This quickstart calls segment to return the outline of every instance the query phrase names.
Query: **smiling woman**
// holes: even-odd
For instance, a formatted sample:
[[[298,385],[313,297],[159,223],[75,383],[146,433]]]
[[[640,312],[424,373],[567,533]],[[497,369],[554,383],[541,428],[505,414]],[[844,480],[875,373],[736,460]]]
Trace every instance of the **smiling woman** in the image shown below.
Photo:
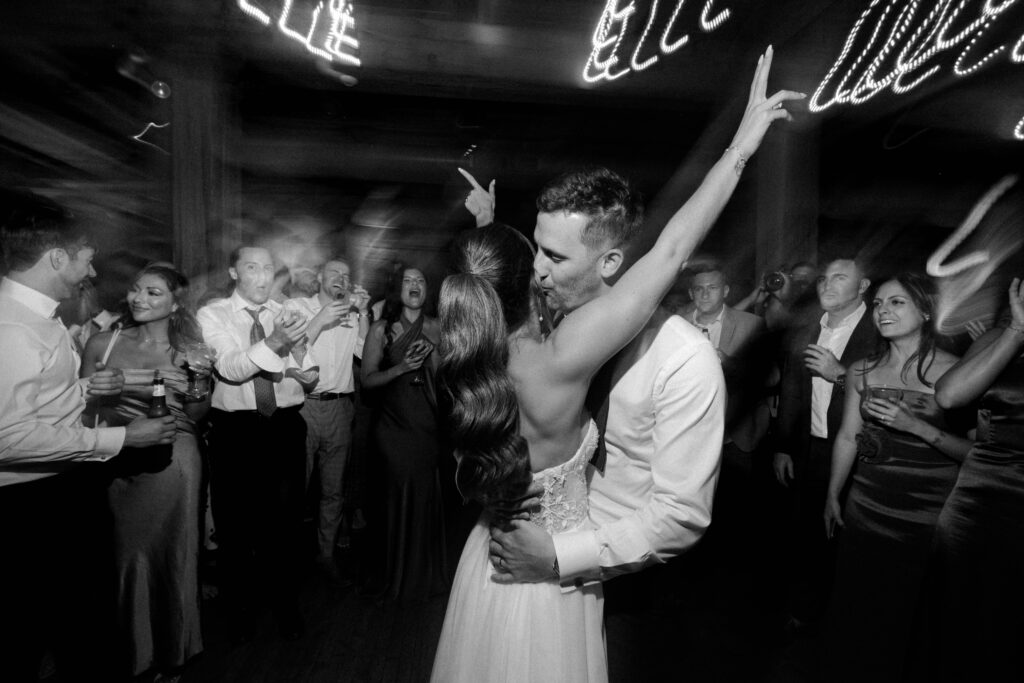
[[[198,596],[198,573],[200,486],[202,468],[195,427],[209,409],[209,398],[191,400],[187,395],[187,379],[182,369],[186,345],[203,340],[197,322],[183,303],[189,282],[172,264],[156,263],[144,267],[136,276],[126,296],[129,311],[119,329],[91,337],[83,355],[82,374],[87,377],[103,365],[122,369],[125,387],[115,402],[102,404],[96,413],[101,425],[120,426],[148,413],[155,371],[167,384],[166,402],[176,420],[176,433],[172,450],[126,449],[111,463],[113,479],[107,492],[114,525],[118,607],[120,670],[133,676],[151,670],[164,672],[176,670],[202,650]],[[192,366],[191,371],[210,372]]]
[[[828,681],[902,681],[922,595],[932,538],[942,506],[957,480],[958,468],[970,445],[954,421],[935,401],[934,384],[958,359],[936,347],[934,286],[927,277],[905,272],[881,284],[873,301],[873,320],[882,338],[875,354],[854,364],[848,379],[842,426],[836,438],[824,518],[826,534],[839,536],[836,578],[826,633]],[[843,506],[841,494],[852,472],[852,482]]]

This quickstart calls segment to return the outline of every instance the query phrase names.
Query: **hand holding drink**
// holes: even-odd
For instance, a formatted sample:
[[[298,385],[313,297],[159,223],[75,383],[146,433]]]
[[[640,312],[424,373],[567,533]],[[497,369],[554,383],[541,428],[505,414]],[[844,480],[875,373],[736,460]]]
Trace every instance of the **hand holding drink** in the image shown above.
[[[188,380],[186,395],[189,399],[200,400],[204,399],[210,391],[210,380],[213,364],[216,358],[216,353],[215,349],[204,343],[199,342],[186,345],[186,357]]]

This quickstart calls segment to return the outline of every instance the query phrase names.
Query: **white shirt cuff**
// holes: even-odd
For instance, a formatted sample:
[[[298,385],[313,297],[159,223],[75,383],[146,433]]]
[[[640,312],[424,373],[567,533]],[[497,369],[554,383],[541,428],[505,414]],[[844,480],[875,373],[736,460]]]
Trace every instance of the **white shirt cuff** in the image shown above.
[[[553,535],[552,537],[559,566],[560,584],[566,588],[578,588],[588,583],[596,581],[600,573],[599,554],[599,546],[594,529]]]
[[[95,429],[97,438],[96,445],[93,456],[90,460],[105,461],[118,454],[122,449],[126,436],[126,427],[101,427]]]
[[[248,349],[247,355],[252,362],[262,370],[272,373],[277,373],[281,372],[285,369],[286,363],[285,359],[278,355],[270,349],[264,341],[260,341]]]

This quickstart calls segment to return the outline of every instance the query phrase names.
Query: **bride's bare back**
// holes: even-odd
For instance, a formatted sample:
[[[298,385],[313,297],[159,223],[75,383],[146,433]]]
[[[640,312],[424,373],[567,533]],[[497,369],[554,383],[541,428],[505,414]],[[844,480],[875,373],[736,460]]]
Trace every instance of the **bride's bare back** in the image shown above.
[[[585,436],[588,420],[584,404],[591,377],[564,378],[551,366],[557,361],[551,345],[538,337],[524,332],[510,340],[509,374],[515,386],[520,416],[520,435],[526,439],[529,449],[531,469],[535,472],[563,463],[573,455]]]

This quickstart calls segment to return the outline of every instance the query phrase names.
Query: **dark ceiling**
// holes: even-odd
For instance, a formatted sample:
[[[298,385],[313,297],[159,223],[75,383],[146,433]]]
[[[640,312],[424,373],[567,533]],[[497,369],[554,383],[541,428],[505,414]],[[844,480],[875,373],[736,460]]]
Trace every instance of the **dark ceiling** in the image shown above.
[[[876,73],[919,56],[914,76],[937,67],[922,85],[900,94],[884,88],[862,105],[840,104],[817,113],[798,106],[787,145],[812,145],[821,233],[863,241],[879,230],[904,231],[909,246],[934,243],[959,223],[979,195],[1004,173],[1020,170],[1023,144],[1012,132],[1024,115],[1023,1],[1004,0],[986,25],[971,23],[996,4],[985,0],[917,2],[913,0],[562,0],[557,2],[529,0],[352,0],[361,66],[331,71],[300,43],[244,14],[238,0],[124,0],[93,2],[11,0],[5,3],[0,84],[0,181],[86,200],[134,228],[130,248],[144,252],[166,249],[168,219],[166,141],[175,129],[171,104],[188,78],[212,79],[229,113],[222,161],[240,171],[243,213],[261,218],[309,216],[377,244],[374,228],[390,228],[386,248],[437,249],[464,219],[460,205],[466,189],[454,168],[465,165],[483,180],[498,178],[500,219],[528,228],[533,194],[543,182],[570,164],[599,163],[621,169],[652,197],[688,154],[697,169],[729,141],[757,54],[773,43],[777,56],[771,85],[813,93],[843,52],[847,37],[866,11],[855,50],[877,55],[888,34],[866,43],[879,16],[906,17],[908,28]],[[590,84],[583,77],[599,21],[606,7],[628,14],[615,68],[658,56],[649,69]],[[151,76],[169,82],[172,99],[162,100],[117,72],[128,54],[146,52]],[[707,245],[710,251],[729,252],[751,221],[754,203],[733,207]],[[308,20],[312,0],[249,0],[274,18],[290,6],[295,27]],[[149,121],[173,123],[144,137],[156,147],[132,139]],[[668,55],[658,50],[660,37],[675,41],[685,34],[690,42]],[[967,68],[1001,45],[1001,51],[970,75],[956,76]],[[728,10],[728,20],[710,31],[701,22]],[[359,81],[353,87],[341,82],[338,70]]]

